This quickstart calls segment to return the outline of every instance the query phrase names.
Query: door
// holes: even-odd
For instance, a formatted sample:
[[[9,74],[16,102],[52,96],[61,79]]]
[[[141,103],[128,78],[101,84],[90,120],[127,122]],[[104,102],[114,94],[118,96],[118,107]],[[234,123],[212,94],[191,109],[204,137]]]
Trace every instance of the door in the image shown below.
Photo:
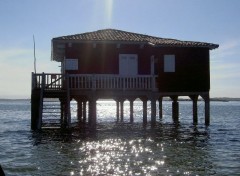
[[[119,74],[121,75],[125,75],[126,77],[126,75],[130,76],[137,75],[138,73],[138,58],[136,54],[120,54],[119,57]]]

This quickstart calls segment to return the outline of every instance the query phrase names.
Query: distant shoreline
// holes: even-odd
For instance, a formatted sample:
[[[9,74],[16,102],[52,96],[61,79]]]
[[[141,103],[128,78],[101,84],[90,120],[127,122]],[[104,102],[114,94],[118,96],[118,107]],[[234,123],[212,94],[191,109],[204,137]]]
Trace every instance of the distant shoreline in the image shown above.
[[[8,98],[0,98],[0,101],[21,101],[32,100],[28,98],[25,99],[23,98],[20,99]]]
[[[214,101],[219,101],[223,102],[236,101],[240,101],[240,98],[212,98],[209,100]]]
[[[227,102],[232,101],[240,101],[240,98],[236,98],[222,97],[216,97],[214,98],[210,98],[210,101]],[[0,98],[0,101],[31,101],[31,99],[29,98],[24,99],[24,98],[19,99],[7,98]],[[182,98],[180,97],[178,101],[191,101],[191,99],[186,98]],[[163,98],[163,101],[171,101],[171,99],[166,97],[167,98]],[[202,101],[204,99],[199,98],[198,101]]]

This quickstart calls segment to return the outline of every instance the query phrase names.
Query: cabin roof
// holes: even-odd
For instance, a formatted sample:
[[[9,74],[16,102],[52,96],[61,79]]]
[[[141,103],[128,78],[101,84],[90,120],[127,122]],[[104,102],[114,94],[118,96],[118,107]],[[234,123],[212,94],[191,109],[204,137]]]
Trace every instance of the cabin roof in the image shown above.
[[[112,29],[102,29],[104,30],[99,30],[91,32],[82,33],[80,34],[70,35],[58,37],[52,39],[52,60],[56,60],[58,61],[59,60],[55,58],[56,56],[56,44],[72,43],[93,42],[107,42],[126,43],[147,44],[158,47],[158,46],[173,47],[205,47],[211,49],[215,49],[219,47],[219,45],[211,43],[192,41],[185,41],[174,39],[157,37],[148,35],[130,32],[120,30]]]

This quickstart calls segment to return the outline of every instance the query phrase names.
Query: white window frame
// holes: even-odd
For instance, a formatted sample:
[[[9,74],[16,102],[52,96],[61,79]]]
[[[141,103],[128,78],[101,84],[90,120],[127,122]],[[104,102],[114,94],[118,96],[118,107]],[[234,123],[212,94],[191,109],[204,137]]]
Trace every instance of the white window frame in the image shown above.
[[[164,72],[175,72],[175,55],[164,55]]]
[[[124,75],[133,76],[138,75],[138,55],[136,54],[119,54],[119,73],[120,75]],[[123,68],[120,62],[121,62],[121,58],[124,57],[126,58],[128,63],[132,61],[129,60],[133,58],[136,59],[136,65],[133,66],[136,68],[131,68],[129,67],[133,65],[128,64],[124,66],[126,67]]]

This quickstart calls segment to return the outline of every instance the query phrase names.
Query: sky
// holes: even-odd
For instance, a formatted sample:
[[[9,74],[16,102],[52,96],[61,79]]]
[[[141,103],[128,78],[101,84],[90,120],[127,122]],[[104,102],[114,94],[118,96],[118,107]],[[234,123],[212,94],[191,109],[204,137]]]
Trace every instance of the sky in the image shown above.
[[[210,51],[211,86],[210,97],[240,97],[240,8],[240,0],[130,0],[43,0],[39,1],[27,0],[0,0],[0,98],[30,98],[31,92],[31,74],[34,70],[33,34],[35,38],[37,65],[37,72],[54,73],[60,73],[60,63],[51,61],[51,39],[55,37],[94,31],[109,28],[122,30],[166,38],[172,38],[182,40],[207,42],[221,45],[216,49]]]

